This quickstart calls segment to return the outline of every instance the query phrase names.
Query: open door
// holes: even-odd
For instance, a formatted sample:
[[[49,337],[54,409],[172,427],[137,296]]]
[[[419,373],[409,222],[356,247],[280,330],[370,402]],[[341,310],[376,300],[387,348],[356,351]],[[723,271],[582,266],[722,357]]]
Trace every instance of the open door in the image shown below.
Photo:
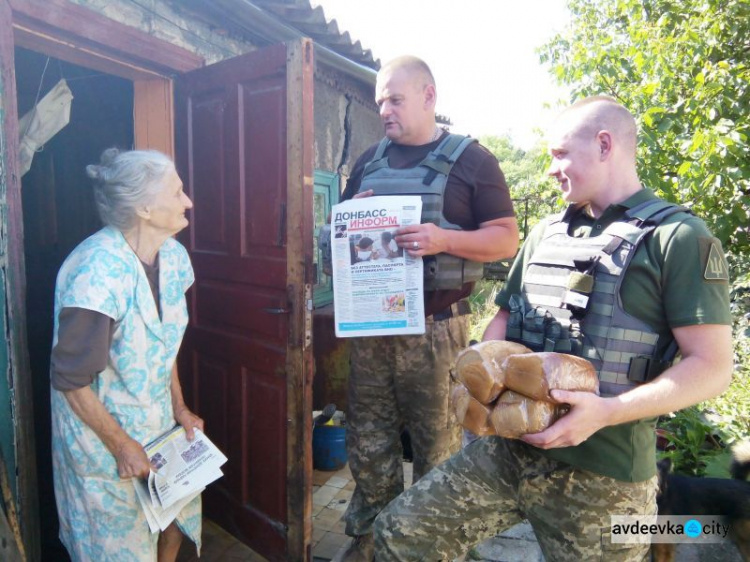
[[[189,294],[190,323],[180,355],[180,372],[186,398],[206,423],[206,432],[229,457],[224,476],[204,493],[204,513],[269,560],[311,560],[311,508],[312,336],[311,331],[313,156],[313,44],[307,38],[288,45],[277,45],[184,74],[176,81],[176,141],[178,170],[194,203],[190,227],[180,236],[190,252],[197,279]]]

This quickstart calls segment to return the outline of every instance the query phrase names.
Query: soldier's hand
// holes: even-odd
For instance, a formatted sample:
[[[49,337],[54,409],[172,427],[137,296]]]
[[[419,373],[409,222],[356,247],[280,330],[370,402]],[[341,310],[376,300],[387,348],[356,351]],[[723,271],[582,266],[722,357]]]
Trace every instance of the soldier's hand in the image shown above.
[[[447,239],[444,230],[431,223],[425,223],[423,224],[406,226],[398,229],[394,238],[399,246],[403,248],[413,257],[438,254],[447,250]]]
[[[352,198],[353,199],[363,198],[373,196],[374,192],[372,189],[355,194]]]
[[[607,403],[607,399],[590,392],[552,390],[551,395],[557,402],[570,404],[571,408],[570,412],[561,418],[546,430],[538,433],[525,435],[520,438],[527,443],[543,449],[547,449],[572,446],[580,444],[601,428],[609,425],[608,415],[611,410]]]

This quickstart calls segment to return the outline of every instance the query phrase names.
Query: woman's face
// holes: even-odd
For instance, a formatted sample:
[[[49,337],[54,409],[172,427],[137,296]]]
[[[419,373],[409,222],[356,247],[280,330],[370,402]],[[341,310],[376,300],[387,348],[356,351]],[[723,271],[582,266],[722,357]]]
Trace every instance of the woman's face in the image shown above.
[[[192,208],[193,204],[183,190],[183,184],[174,168],[165,175],[162,183],[163,187],[149,207],[149,225],[157,230],[169,233],[169,235],[175,234],[185,228],[189,223],[185,215],[186,210]]]

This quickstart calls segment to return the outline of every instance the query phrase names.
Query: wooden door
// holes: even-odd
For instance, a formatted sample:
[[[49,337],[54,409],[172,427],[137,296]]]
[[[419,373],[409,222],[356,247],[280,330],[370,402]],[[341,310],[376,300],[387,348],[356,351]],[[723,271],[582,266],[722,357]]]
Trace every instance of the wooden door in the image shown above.
[[[270,560],[311,560],[311,421],[312,343],[311,325],[313,158],[312,41],[301,40],[288,45],[277,45],[187,73],[177,81],[176,138],[178,169],[195,206],[189,216],[191,224],[181,237],[190,252],[197,280],[189,295],[190,323],[181,353],[180,370],[187,400],[206,421],[206,432],[229,457],[224,476],[204,494],[205,514]]]

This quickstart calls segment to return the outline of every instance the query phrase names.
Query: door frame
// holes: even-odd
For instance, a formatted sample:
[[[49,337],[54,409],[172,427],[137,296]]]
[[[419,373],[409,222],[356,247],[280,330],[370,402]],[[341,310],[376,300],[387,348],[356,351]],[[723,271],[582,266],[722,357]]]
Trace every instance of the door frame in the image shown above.
[[[110,19],[83,7],[61,0],[0,0],[0,66],[4,111],[2,126],[5,133],[5,148],[0,156],[5,172],[7,207],[7,305],[9,348],[9,381],[14,391],[16,446],[17,488],[17,502],[23,540],[29,560],[37,560],[41,557],[38,500],[36,490],[37,468],[34,431],[33,398],[26,327],[26,288],[21,181],[18,171],[19,133],[15,75],[14,47],[21,46],[69,62],[132,80],[134,84],[134,127],[136,148],[154,148],[174,157],[173,87],[170,75],[204,66],[204,59],[187,50]]]
[[[314,361],[312,350],[313,290],[313,230],[312,226],[314,190],[314,118],[314,42],[310,39],[301,39],[287,44],[287,283],[290,300],[289,337],[287,348],[287,413],[288,417],[287,468],[287,548],[290,560],[312,560],[312,396]]]

